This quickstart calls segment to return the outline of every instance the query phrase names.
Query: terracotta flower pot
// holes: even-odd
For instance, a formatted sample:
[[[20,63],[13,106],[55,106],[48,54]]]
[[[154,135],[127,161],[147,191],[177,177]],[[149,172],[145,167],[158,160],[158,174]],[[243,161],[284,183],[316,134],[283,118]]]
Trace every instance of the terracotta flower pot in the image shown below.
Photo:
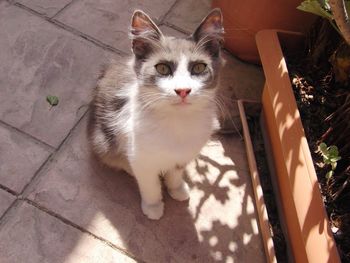
[[[220,7],[223,13],[225,32],[225,47],[235,55],[243,60],[254,63],[259,63],[259,55],[256,47],[255,38],[256,33],[263,29],[273,29],[288,30],[302,32],[306,32],[311,24],[315,20],[315,16],[296,9],[302,0],[261,0],[257,1],[251,0],[242,1],[232,0],[212,0],[212,7]]]
[[[262,97],[263,119],[265,124],[267,140],[272,153],[274,171],[287,231],[287,238],[291,247],[295,262],[340,262],[339,256],[333,236],[330,230],[329,222],[322,199],[309,147],[304,132],[300,116],[294,96],[286,64],[282,50],[290,50],[298,47],[303,41],[303,35],[296,33],[281,32],[272,30],[262,30],[256,36],[257,45],[266,79]]]

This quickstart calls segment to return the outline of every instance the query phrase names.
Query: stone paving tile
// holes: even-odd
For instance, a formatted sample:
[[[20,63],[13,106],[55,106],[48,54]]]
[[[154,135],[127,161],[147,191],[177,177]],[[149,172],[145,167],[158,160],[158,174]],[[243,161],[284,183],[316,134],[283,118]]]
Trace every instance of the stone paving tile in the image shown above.
[[[0,125],[0,184],[18,193],[20,193],[25,185],[29,182],[41,165],[48,157],[51,152],[51,150],[41,144],[14,130]]]
[[[202,20],[209,12],[211,9],[211,0],[180,0],[166,17],[164,22],[168,22],[188,32],[193,32]]]
[[[63,223],[59,220],[26,203],[22,203],[2,227],[0,233],[0,257],[2,263],[16,263],[20,262],[33,263],[59,263],[63,262],[68,263],[75,263],[79,262],[90,263],[96,263],[135,262],[135,261],[91,236]]]
[[[167,36],[170,36],[182,38],[187,36],[188,35],[181,32],[179,32],[179,31],[167,26],[163,25],[162,25],[159,27],[162,33]]]
[[[107,44],[125,52],[130,52],[131,45],[128,36],[128,31],[130,26],[131,16],[135,9],[140,9],[148,13],[153,18],[159,21],[167,12],[176,0],[149,0],[145,1],[137,0],[128,1],[120,0],[78,0],[59,14],[55,19],[99,40],[106,44]]]
[[[12,63],[0,63],[0,119],[7,123],[28,133],[55,147],[59,145],[72,127],[81,117],[86,108],[82,106],[87,104],[90,99],[90,92],[95,83],[101,61],[105,62],[111,55],[92,44],[61,29],[34,15],[15,6],[10,6],[4,1],[0,5],[0,61],[7,61]],[[51,108],[46,101],[46,95],[57,95],[60,101],[58,106]]]
[[[150,262],[211,262],[215,261],[238,262],[264,262],[264,253],[259,233],[253,201],[253,196],[246,162],[243,142],[237,137],[220,137],[209,142],[195,161],[188,165],[187,171],[191,197],[189,202],[176,202],[165,193],[165,213],[161,221],[150,221],[141,213],[140,198],[134,178],[123,173],[118,173],[98,165],[88,154],[85,132],[85,119],[73,132],[51,164],[43,170],[39,178],[28,192],[29,198],[96,234],[125,249],[137,258]]]
[[[39,13],[48,17],[52,17],[63,8],[68,4],[74,0],[59,0],[61,1],[53,0],[17,0],[13,2],[15,2],[19,3],[34,10]]]
[[[224,59],[226,60],[226,64],[222,71],[221,78],[221,84],[225,90],[229,93],[225,94],[231,99],[243,99],[257,101],[261,101],[262,92],[264,83],[264,75],[261,67],[246,63],[239,60],[227,52],[224,52]]]
[[[8,208],[16,198],[16,197],[9,193],[1,189],[0,190],[0,218]]]
[[[221,119],[221,127],[226,131],[232,131],[241,130],[241,123],[237,104],[237,100],[242,99],[260,102],[264,83],[264,75],[260,67],[242,62],[227,52],[223,52],[223,57],[226,62],[221,74],[220,100],[219,100],[222,107],[220,107]]]

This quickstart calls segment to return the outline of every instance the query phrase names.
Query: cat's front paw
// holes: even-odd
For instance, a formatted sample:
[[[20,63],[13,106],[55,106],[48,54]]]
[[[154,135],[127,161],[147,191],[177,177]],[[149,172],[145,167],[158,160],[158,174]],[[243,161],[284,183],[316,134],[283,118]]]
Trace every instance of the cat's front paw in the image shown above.
[[[184,181],[180,186],[180,187],[173,189],[168,189],[168,192],[173,199],[180,201],[184,201],[188,199],[189,199],[190,195],[189,194],[189,190],[188,186]]]
[[[141,204],[143,213],[150,219],[155,220],[157,220],[161,218],[163,214],[164,210],[164,203],[161,201],[158,203],[150,205],[146,204],[143,200]]]

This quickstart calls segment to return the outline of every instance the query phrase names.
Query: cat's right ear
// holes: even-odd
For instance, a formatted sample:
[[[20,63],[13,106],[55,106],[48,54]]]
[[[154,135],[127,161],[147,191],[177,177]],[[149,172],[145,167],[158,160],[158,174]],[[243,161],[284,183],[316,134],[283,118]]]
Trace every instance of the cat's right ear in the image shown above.
[[[136,10],[133,14],[131,24],[131,28],[132,48],[133,52],[137,58],[142,58],[140,59],[146,58],[148,54],[152,52],[152,50],[158,45],[154,42],[158,42],[161,39],[162,35],[161,31],[159,29],[156,25],[147,14],[140,10]]]

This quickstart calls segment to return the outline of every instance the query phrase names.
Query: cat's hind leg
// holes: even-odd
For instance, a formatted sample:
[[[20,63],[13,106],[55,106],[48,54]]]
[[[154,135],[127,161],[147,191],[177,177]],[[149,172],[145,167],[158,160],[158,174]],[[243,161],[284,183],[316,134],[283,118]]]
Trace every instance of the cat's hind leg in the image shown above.
[[[182,166],[177,165],[176,167],[170,170],[164,175],[165,183],[167,187],[168,192],[173,199],[180,201],[184,201],[188,199],[189,199],[189,189],[187,184],[183,179],[184,167]]]

